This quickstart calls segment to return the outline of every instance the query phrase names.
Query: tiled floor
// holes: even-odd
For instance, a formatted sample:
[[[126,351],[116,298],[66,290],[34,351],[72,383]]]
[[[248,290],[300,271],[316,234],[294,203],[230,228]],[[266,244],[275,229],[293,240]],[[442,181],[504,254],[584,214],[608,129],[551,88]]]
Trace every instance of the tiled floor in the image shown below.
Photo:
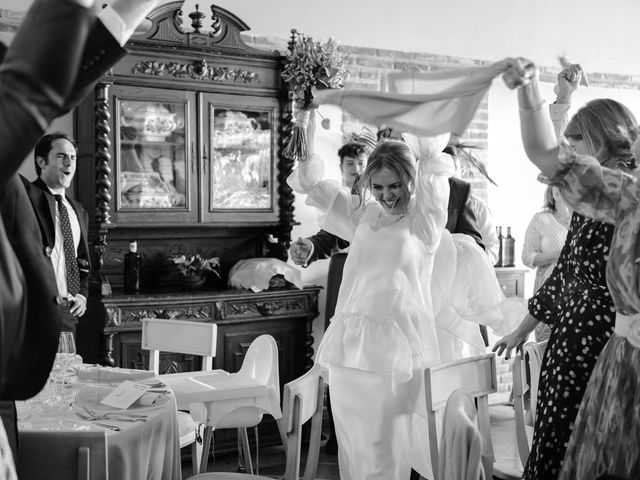
[[[274,446],[260,448],[259,456],[259,471],[260,475],[276,478],[283,476],[285,466],[285,456],[282,446]],[[337,455],[330,455],[326,454],[322,446],[319,460],[316,478],[318,480],[339,480],[339,475],[337,461]],[[230,472],[238,472],[238,464],[237,455],[229,454],[230,455],[218,456],[214,459],[210,457],[207,471]],[[182,467],[183,473],[183,480],[192,476],[192,470],[190,456],[183,456],[184,459]],[[303,445],[303,462],[306,457],[306,449]],[[186,447],[189,452],[191,447]],[[255,455],[253,460],[255,464]]]

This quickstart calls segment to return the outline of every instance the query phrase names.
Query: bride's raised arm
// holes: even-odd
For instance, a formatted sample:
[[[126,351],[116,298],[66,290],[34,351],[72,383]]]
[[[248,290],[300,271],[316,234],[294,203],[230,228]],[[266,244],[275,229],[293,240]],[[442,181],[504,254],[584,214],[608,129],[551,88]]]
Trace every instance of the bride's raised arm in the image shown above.
[[[316,154],[314,146],[315,120],[315,111],[312,110],[307,131],[307,135],[309,158],[299,162],[296,167],[287,179],[287,183],[297,194],[307,194],[306,204],[317,208],[319,212],[318,217],[318,222],[323,229],[347,241],[352,240],[358,217],[352,215],[360,198],[352,195],[349,189],[341,186],[339,182],[333,179],[326,178],[323,158]]]
[[[449,177],[453,175],[455,170],[452,157],[442,152],[448,141],[449,134],[440,135],[436,137],[418,137],[403,133],[404,140],[418,158],[417,172],[415,182],[415,203],[412,207],[414,220],[414,226],[425,240],[427,246],[434,252],[437,247],[441,236],[447,222],[449,194]]]

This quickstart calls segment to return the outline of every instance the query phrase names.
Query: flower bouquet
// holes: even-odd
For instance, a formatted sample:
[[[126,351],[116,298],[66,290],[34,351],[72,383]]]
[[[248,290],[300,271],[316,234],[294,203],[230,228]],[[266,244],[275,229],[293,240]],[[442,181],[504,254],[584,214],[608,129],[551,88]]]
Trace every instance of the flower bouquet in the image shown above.
[[[220,264],[220,259],[216,257],[205,259],[198,255],[188,257],[184,255],[174,255],[168,258],[178,269],[183,287],[193,289],[201,287],[206,280],[209,273],[212,273],[220,279],[220,274],[219,270]]]
[[[345,80],[350,76],[346,66],[348,55],[338,50],[338,44],[333,38],[323,43],[315,41],[311,38],[293,29],[286,59],[286,64],[282,73],[282,77],[291,90],[294,103],[294,124],[291,138],[283,153],[288,158],[295,160],[304,160],[307,156],[307,146],[306,129],[311,109],[316,108],[312,93],[312,88],[320,89],[329,88],[343,88]],[[329,128],[328,119],[324,119],[321,125],[325,128]]]

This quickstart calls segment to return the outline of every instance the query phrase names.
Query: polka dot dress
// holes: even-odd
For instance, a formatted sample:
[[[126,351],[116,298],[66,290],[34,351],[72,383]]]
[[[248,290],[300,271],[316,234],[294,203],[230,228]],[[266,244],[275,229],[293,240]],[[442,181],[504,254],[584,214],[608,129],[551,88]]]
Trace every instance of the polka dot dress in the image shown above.
[[[536,421],[532,448],[525,470],[523,479],[553,480],[558,477],[573,425],[588,381],[599,354],[613,332],[615,312],[605,279],[605,268],[614,227],[574,213],[565,245],[553,273],[529,302],[530,315],[551,325],[551,333],[544,355],[540,374]]]

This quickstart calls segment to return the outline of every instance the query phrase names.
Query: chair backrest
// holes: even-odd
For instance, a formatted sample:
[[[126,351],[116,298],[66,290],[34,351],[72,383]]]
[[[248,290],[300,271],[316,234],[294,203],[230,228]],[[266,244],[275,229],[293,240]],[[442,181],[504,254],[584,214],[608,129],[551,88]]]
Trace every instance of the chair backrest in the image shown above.
[[[2,421],[0,421],[0,480],[17,480],[17,476],[15,466],[12,450]]]
[[[530,446],[527,434],[527,425],[532,427],[535,423],[537,395],[537,388],[543,349],[535,341],[524,345],[522,353],[518,353],[515,357],[512,365],[513,379],[513,390],[516,436],[519,454],[523,467],[526,463],[530,452]]]
[[[279,359],[277,342],[271,335],[263,334],[253,340],[246,353],[239,371],[231,375],[235,384],[258,384],[266,386],[266,394],[259,397],[245,405],[239,400],[227,402],[218,402],[207,404],[207,421],[213,424],[218,428],[228,428],[233,427],[244,428],[253,427],[261,421],[263,413],[267,412],[275,418],[279,418],[281,414],[280,402]]]
[[[247,350],[240,369],[237,374],[239,376],[249,378],[268,385],[277,385],[279,390],[278,377],[278,348],[275,340],[271,335],[263,334],[254,339]]]
[[[475,400],[478,413],[478,425],[482,438],[482,455],[484,471],[487,478],[492,478],[494,455],[491,437],[488,401],[488,395],[497,391],[496,363],[494,354],[487,354],[478,356],[465,358],[430,367],[425,369],[425,396],[427,413],[429,424],[429,446],[433,473],[435,478],[439,479],[438,470],[439,456],[438,452],[439,430],[436,420],[436,412],[445,408],[450,395],[456,390],[461,389]]]
[[[21,433],[20,438],[20,447],[17,467],[21,478],[43,478],[43,472],[50,472],[53,477],[74,480],[104,480],[108,478],[107,443],[105,432],[85,431],[57,431],[45,432],[28,430]],[[51,452],[49,447],[53,444],[64,445],[63,452]]]
[[[327,328],[334,314],[338,295],[341,284],[345,262],[347,257],[347,253],[340,252],[333,255],[330,260],[327,277],[326,301],[325,306],[325,329]]]
[[[454,480],[464,480],[468,479],[485,480],[484,470],[482,462],[482,437],[477,423],[478,413],[472,398],[461,388],[451,393],[447,402],[443,420],[442,439],[439,450],[438,471],[441,479]]]
[[[279,425],[285,441],[286,449],[286,467],[284,480],[300,480],[302,426],[311,419],[311,426],[309,436],[309,444],[303,480],[315,480],[319,456],[322,425],[324,394],[324,380],[321,367],[316,363],[307,373],[285,385],[283,395],[283,415],[280,421]]]
[[[159,356],[161,351],[166,352],[190,354],[202,356],[202,370],[211,370],[213,358],[216,353],[217,331],[217,325],[213,323],[182,320],[177,320],[150,318],[142,318],[142,349],[150,350],[149,369],[159,374]]]

